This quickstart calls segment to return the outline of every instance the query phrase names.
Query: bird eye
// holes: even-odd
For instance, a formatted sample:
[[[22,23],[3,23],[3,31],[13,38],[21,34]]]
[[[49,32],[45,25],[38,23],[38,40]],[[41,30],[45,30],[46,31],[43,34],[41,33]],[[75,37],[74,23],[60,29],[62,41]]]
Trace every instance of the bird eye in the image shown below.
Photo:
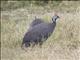
[[[56,17],[61,18],[59,16]]]

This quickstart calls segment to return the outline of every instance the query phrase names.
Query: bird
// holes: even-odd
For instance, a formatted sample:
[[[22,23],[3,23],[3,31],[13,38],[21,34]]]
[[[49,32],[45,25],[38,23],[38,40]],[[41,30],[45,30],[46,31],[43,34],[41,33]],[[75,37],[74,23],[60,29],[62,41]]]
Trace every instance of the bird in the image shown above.
[[[26,47],[27,48],[31,46],[32,43],[32,46],[38,45],[39,43],[39,46],[42,46],[43,42],[47,40],[48,38],[49,37],[50,37],[56,26],[56,21],[59,17],[59,16],[55,14],[52,18],[51,20],[53,21],[49,23],[40,22],[42,23],[32,24],[33,27],[24,35],[21,47]],[[38,21],[37,20],[37,22],[38,22]],[[34,21],[34,23],[35,23],[35,22]]]

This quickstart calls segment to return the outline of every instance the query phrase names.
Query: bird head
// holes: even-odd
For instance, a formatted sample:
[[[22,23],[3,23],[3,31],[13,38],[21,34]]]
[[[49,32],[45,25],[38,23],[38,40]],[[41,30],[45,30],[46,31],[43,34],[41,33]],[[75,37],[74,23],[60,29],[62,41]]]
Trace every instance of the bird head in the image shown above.
[[[57,16],[59,15],[55,15],[52,17],[52,21],[55,22],[56,22],[57,19],[61,17]]]

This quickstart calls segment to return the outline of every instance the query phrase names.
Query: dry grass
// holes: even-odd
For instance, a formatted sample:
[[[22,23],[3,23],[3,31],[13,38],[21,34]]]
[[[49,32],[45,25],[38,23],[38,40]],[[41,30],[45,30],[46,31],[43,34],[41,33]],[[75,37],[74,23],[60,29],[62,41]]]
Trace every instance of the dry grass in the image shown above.
[[[57,9],[52,9],[48,6],[47,5],[48,9],[45,8],[47,7],[41,7],[43,6],[37,7],[39,6],[34,6],[27,8],[28,7],[24,8],[21,8],[10,11],[2,11],[1,14],[1,60],[80,60],[80,30],[79,32],[80,28],[80,6],[79,2],[74,2],[76,1],[68,2],[64,1],[63,1],[61,6],[61,4],[57,7],[54,6],[54,8],[59,8]],[[28,29],[30,24],[34,18],[34,16],[38,16],[38,17],[50,22],[51,17],[54,15],[55,10],[59,11],[57,12],[60,17],[61,18],[57,21],[57,25],[55,30],[51,37],[45,42],[44,43],[42,47],[43,48],[40,48],[37,46],[33,48],[31,48],[31,47],[27,49],[27,52],[25,52],[25,51],[21,49],[21,45],[23,37],[25,33]],[[74,6],[74,3],[78,3],[76,4]],[[69,6],[69,8],[67,7]],[[68,6],[67,5],[68,3]]]

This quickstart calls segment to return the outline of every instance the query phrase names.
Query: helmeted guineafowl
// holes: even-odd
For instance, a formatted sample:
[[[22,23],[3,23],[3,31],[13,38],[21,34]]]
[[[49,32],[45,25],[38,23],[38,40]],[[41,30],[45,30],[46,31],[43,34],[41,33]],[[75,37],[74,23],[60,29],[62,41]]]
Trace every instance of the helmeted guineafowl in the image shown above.
[[[41,23],[36,25],[28,31],[25,35],[23,39],[22,46],[23,48],[23,46],[28,47],[32,44],[37,45],[35,44],[39,44],[41,46],[46,39],[47,41],[47,38],[51,35],[54,30],[56,25],[56,20],[60,17],[56,15],[55,14],[52,18],[52,22],[50,23]],[[33,23],[33,25],[34,25],[34,24]]]

